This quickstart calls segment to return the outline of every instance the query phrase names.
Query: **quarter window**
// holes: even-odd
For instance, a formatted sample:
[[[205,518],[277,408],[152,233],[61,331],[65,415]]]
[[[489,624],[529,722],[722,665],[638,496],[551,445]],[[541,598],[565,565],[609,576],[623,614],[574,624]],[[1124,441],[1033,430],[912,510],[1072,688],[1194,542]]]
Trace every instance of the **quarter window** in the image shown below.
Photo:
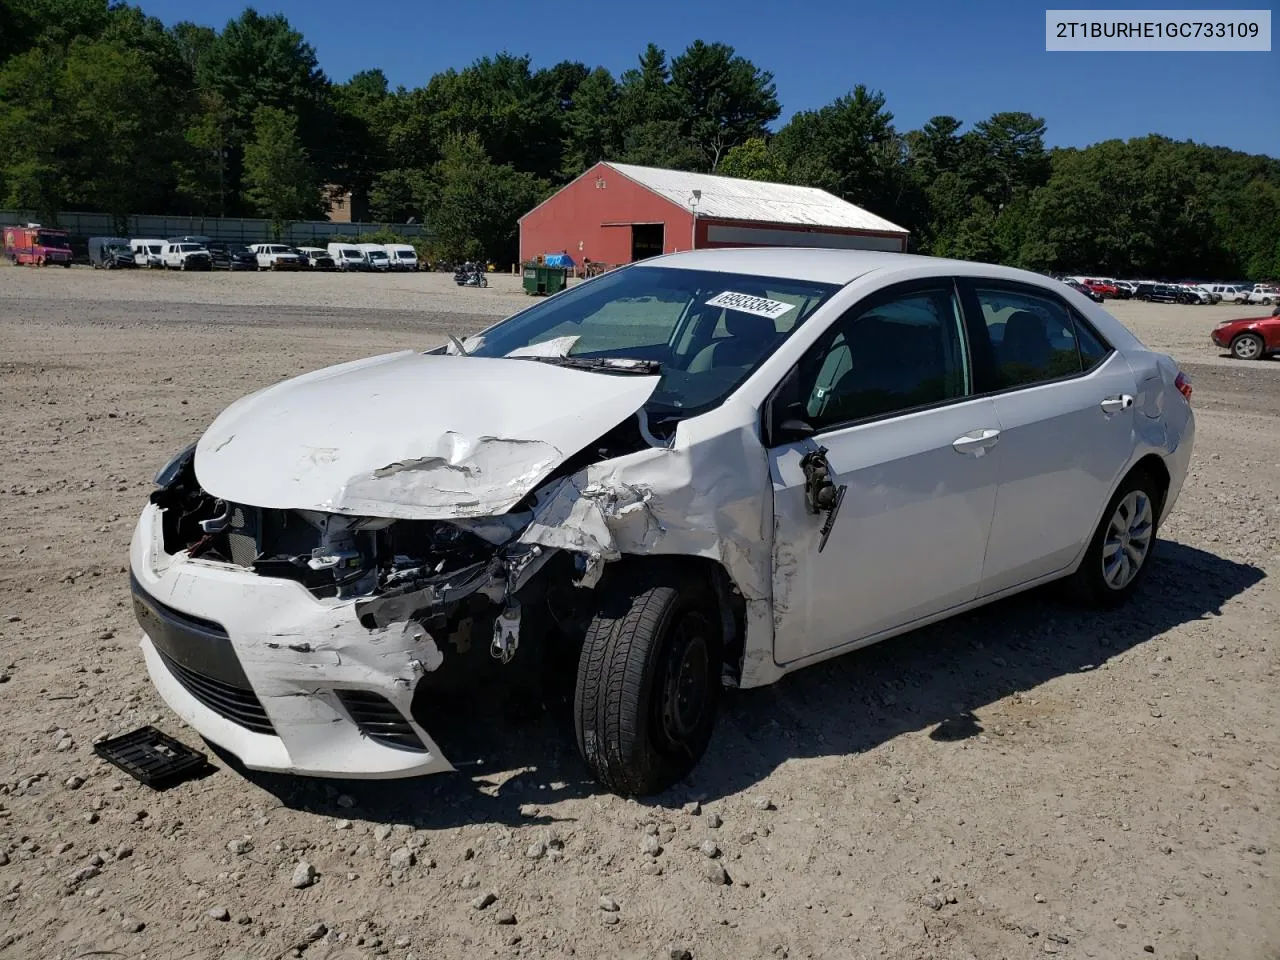
[[[952,286],[947,286],[892,295],[859,305],[834,324],[801,364],[799,375],[805,419],[818,432],[836,425],[899,413],[968,395],[971,390],[959,307]]]
[[[1061,300],[1027,291],[975,286],[974,293],[981,309],[994,360],[996,377],[995,390],[1053,380],[1086,372],[1102,361],[1110,350]]]

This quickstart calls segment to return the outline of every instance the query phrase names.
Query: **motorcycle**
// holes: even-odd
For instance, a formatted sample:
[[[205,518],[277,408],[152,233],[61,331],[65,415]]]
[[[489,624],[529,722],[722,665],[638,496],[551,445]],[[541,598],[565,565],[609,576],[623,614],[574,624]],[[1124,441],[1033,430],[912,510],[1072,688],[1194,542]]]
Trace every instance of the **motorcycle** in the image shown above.
[[[457,285],[462,286],[487,287],[487,279],[484,271],[479,264],[472,262],[466,262],[455,269],[454,280]]]

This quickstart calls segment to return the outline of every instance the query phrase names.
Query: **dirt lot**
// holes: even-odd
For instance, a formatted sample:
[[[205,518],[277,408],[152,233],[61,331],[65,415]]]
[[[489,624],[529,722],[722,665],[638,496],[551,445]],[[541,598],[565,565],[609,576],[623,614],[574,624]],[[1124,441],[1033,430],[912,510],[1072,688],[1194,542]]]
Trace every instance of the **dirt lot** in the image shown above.
[[[125,577],[129,536],[155,469],[236,397],[280,378],[331,363],[468,333],[526,301],[507,277],[485,290],[457,290],[446,276],[162,275],[0,268],[0,710],[0,958],[260,958],[655,957],[761,957],[906,958],[1143,957],[1261,960],[1280,957],[1280,498],[1280,362],[1241,364],[1218,357],[1206,331],[1243,308],[1117,305],[1114,311],[1150,344],[1172,352],[1193,376],[1200,431],[1193,469],[1140,600],[1108,618],[1083,614],[1044,594],[1029,595],[795,675],[773,688],[730,696],[708,756],[690,783],[655,802],[625,802],[593,788],[571,748],[531,703],[486,691],[470,715],[442,718],[465,742],[460,775],[386,784],[332,783],[245,775],[218,758],[214,775],[157,795],[94,758],[92,741],[151,721],[199,749],[207,749],[156,697],[143,671]],[[730,883],[709,882],[705,840],[711,839]],[[305,890],[290,883],[300,860],[320,874]],[[656,858],[641,851],[648,830],[664,848]],[[497,901],[480,911],[471,902],[489,891]]]

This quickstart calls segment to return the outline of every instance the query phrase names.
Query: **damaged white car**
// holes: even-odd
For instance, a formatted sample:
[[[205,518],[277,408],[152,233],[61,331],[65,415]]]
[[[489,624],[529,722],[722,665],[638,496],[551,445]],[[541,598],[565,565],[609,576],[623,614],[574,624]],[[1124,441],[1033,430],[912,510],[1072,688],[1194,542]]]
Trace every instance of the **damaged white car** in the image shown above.
[[[767,685],[792,670],[1059,577],[1102,605],[1128,597],[1149,567],[1158,526],[1176,501],[1195,436],[1188,381],[1169,358],[1151,352],[1103,309],[1049,278],[1008,268],[875,252],[756,249],[673,254],[614,271],[541,302],[463,342],[347,363],[274,385],[236,402],[162,471],[131,543],[132,587],[147,667],[160,694],[190,725],[253,769],[341,777],[398,777],[452,769],[432,735],[466,721],[432,708],[448,685],[482,684],[483,670],[525,670],[551,662],[572,678],[577,744],[594,776],[619,793],[657,792],[687,774],[708,746],[722,687]]]

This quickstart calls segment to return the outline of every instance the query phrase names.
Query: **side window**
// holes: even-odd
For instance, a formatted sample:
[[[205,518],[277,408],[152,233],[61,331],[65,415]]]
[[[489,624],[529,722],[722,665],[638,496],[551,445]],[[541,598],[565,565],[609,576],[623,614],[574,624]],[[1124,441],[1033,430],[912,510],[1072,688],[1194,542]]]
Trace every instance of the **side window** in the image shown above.
[[[807,421],[818,431],[840,424],[898,413],[968,395],[971,391],[968,365],[959,308],[952,286],[881,297],[860,305],[838,320],[800,364],[800,396]]]
[[[993,388],[1000,389],[1049,381],[1091,370],[1110,350],[1083,323],[1079,323],[1071,310],[1056,298],[1031,291],[975,285],[974,292],[980,307],[994,357],[996,380]]]
[[[1083,372],[1088,372],[1101,363],[1111,353],[1111,348],[1106,344],[1076,315],[1072,313],[1073,328],[1079,351]]]

